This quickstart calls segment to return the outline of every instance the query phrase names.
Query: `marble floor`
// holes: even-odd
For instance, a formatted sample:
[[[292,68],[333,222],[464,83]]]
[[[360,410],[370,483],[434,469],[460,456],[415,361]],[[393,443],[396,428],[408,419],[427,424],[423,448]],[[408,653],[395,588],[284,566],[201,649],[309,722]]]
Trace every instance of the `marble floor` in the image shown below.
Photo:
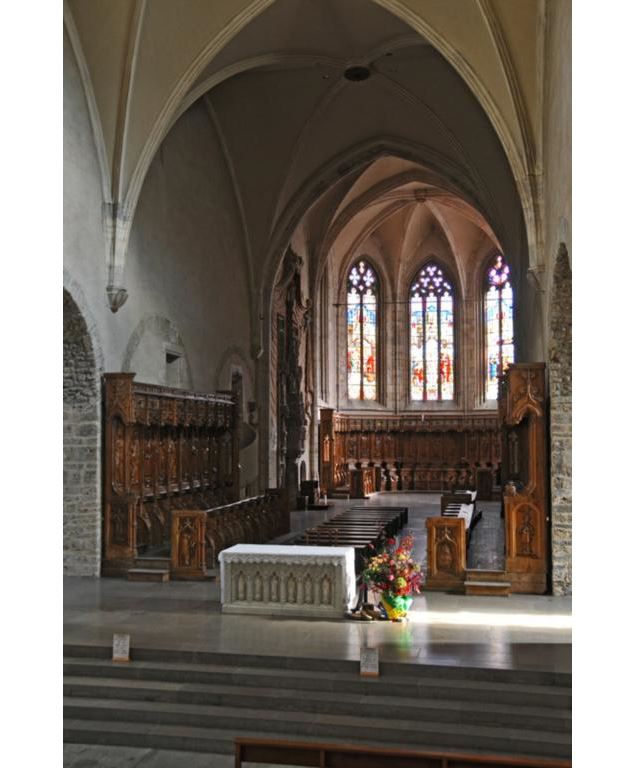
[[[352,620],[313,620],[279,617],[221,615],[218,582],[135,583],[119,579],[64,578],[64,643],[111,645],[113,633],[131,634],[131,648],[143,647],[357,660],[362,646],[378,647],[380,660],[416,663],[571,672],[571,599],[547,596],[515,595],[506,598],[465,596],[428,592],[415,597],[408,624],[381,622],[363,623]],[[439,494],[375,494],[368,502],[409,506],[409,527],[416,537],[415,554],[425,563],[425,517],[439,513]],[[479,561],[490,563],[499,555],[498,504],[478,504],[484,513]],[[342,499],[328,510],[293,513],[293,530],[301,530],[351,504]]]

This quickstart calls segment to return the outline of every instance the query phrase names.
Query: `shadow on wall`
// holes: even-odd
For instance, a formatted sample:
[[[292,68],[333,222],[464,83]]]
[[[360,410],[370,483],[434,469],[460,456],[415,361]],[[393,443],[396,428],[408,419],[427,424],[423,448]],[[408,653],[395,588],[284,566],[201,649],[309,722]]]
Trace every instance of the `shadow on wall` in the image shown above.
[[[191,369],[183,341],[175,324],[167,318],[159,315],[149,315],[141,320],[131,335],[125,351],[121,371],[136,373],[135,380],[139,382],[188,389],[193,389]]]

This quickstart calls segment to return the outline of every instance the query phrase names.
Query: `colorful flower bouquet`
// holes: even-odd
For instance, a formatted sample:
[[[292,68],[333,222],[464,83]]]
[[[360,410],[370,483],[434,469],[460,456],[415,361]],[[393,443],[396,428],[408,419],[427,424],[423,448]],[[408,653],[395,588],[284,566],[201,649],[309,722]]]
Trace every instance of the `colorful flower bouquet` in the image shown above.
[[[415,562],[412,555],[414,537],[409,533],[405,533],[398,542],[395,538],[387,538],[384,549],[368,559],[362,575],[363,580],[370,590],[381,595],[382,605],[388,617],[394,621],[405,618],[412,603],[412,594],[420,591],[423,575],[420,564]]]

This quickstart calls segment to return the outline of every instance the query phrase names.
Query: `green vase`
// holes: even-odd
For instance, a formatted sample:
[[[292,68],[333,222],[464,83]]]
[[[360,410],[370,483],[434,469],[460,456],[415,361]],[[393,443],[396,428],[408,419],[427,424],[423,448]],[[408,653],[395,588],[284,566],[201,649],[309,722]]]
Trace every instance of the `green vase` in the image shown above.
[[[395,621],[407,617],[408,612],[411,607],[413,600],[412,596],[395,596],[388,592],[382,593],[381,602],[389,619]]]

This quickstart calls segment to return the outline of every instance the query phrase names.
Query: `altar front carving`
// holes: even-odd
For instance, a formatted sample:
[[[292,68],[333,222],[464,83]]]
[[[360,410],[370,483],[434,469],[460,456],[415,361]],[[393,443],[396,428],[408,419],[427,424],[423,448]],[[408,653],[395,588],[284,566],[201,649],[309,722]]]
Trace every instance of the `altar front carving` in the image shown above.
[[[219,558],[221,569],[221,600],[223,613],[264,614],[277,614],[340,618],[356,604],[355,556],[353,547],[329,547],[239,544],[221,552]]]

